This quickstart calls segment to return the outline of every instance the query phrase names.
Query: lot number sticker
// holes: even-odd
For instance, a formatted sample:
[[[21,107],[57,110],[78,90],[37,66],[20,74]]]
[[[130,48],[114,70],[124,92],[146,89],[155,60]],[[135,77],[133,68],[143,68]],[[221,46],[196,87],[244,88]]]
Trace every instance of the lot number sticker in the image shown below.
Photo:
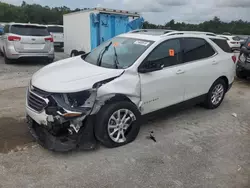
[[[151,42],[139,41],[135,41],[134,44],[139,45],[148,46],[150,43]]]
[[[174,56],[175,54],[175,53],[174,49],[169,49],[169,56]]]

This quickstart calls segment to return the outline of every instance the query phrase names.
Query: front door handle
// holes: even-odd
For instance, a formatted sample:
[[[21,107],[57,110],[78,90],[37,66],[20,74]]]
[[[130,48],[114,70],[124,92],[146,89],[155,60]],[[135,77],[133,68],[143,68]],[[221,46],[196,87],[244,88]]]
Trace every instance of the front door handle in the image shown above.
[[[182,74],[186,72],[183,70],[179,70],[175,73],[178,74]]]

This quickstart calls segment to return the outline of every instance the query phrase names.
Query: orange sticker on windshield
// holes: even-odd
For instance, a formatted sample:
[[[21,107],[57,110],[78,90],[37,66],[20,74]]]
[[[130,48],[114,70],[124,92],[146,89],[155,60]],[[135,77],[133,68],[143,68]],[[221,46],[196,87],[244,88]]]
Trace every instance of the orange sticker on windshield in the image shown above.
[[[169,49],[169,56],[174,56],[175,54],[175,53],[174,49]]]
[[[113,45],[115,47],[119,46],[119,43],[118,42],[114,42]]]

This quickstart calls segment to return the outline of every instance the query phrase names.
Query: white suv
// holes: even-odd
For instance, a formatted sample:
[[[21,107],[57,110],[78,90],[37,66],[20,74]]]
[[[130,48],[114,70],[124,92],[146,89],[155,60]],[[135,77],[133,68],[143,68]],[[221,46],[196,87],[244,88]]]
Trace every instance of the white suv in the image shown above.
[[[184,33],[180,34],[172,32],[165,34],[144,33],[137,32],[124,34],[114,38],[102,44],[88,54],[67,59],[53,63],[43,68],[33,75],[27,94],[26,108],[28,121],[31,132],[44,146],[52,150],[65,151],[80,147],[87,149],[94,147],[96,139],[108,147],[117,147],[131,142],[137,137],[140,127],[140,120],[143,115],[177,104],[196,99],[196,103],[202,103],[209,109],[217,108],[223,100],[224,96],[231,86],[234,80],[235,65],[236,57],[232,54],[226,40],[219,37],[203,34]]]

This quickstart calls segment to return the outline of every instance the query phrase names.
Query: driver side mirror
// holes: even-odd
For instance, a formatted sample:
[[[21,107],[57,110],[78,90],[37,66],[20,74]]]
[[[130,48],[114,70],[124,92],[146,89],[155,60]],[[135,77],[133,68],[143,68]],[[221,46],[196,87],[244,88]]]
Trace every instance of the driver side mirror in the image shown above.
[[[138,68],[138,72],[141,73],[145,73],[152,72],[156,71],[161,70],[164,68],[164,65],[159,63],[160,62],[146,61],[142,66]]]

